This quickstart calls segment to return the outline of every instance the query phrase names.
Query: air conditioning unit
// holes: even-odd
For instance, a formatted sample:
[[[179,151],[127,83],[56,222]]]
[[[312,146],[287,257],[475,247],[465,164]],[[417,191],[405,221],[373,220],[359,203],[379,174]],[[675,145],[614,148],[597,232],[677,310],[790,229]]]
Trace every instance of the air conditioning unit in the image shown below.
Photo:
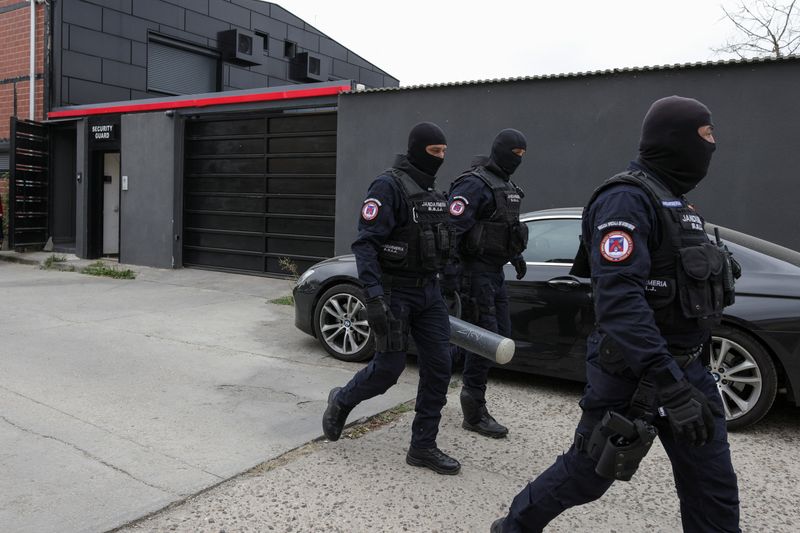
[[[242,65],[255,65],[263,63],[258,57],[262,55],[263,45],[259,45],[261,37],[257,37],[254,33],[245,30],[237,29],[223,31],[218,33],[218,39],[220,52],[224,61]]]
[[[297,81],[328,81],[329,71],[329,65],[322,56],[311,52],[303,52],[296,54],[290,65],[290,78]]]

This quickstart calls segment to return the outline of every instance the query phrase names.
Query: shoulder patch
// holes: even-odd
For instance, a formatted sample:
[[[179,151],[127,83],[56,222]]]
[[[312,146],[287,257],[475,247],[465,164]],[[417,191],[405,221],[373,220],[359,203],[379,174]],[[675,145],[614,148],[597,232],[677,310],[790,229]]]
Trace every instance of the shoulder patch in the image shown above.
[[[602,257],[607,261],[614,263],[620,262],[630,257],[634,249],[633,239],[628,232],[617,230],[606,233],[603,237],[600,244],[600,252]]]
[[[364,202],[361,209],[361,216],[363,220],[368,221],[372,221],[378,216],[379,210],[382,205],[378,199],[374,198],[367,198]]]
[[[464,213],[469,202],[465,197],[461,196],[455,196],[451,202],[449,207],[449,211],[452,216],[460,216]]]
[[[679,199],[675,199],[673,200],[662,200],[661,202],[662,206],[670,208],[678,208],[683,206],[683,202]]]

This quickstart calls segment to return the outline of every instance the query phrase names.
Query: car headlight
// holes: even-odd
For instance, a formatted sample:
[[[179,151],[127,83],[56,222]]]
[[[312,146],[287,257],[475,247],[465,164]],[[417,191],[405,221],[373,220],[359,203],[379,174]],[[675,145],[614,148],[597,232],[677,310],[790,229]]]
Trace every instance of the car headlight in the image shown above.
[[[302,285],[315,271],[314,269],[308,269],[298,278],[296,284],[294,285],[298,286]]]

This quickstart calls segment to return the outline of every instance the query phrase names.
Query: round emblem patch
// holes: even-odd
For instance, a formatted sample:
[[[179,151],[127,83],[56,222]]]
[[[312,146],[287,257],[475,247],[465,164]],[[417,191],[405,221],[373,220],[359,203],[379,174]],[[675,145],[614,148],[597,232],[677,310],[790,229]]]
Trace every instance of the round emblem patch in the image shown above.
[[[457,200],[459,199],[453,201],[450,205],[449,210],[450,214],[454,216],[459,216],[463,214],[465,210],[465,204],[463,200]]]
[[[634,246],[632,237],[628,233],[621,231],[611,231],[604,236],[600,244],[600,251],[603,258],[611,262],[619,262],[623,261],[629,257],[633,251]]]
[[[369,200],[364,203],[361,210],[361,214],[362,218],[366,221],[370,221],[374,220],[377,216],[379,211],[379,204],[373,200]]]

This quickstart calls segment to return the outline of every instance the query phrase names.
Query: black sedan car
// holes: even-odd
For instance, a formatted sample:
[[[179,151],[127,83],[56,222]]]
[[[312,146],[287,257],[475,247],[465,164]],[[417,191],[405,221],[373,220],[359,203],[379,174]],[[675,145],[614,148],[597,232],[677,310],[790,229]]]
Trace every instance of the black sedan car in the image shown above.
[[[722,323],[714,332],[710,370],[716,379],[730,429],[746,427],[760,420],[768,411],[778,393],[785,394],[796,406],[800,400],[800,253],[742,233],[719,227],[720,235],[742,266],[743,276],[737,281],[735,305],[726,308]],[[577,249],[581,220],[581,208],[564,208],[532,212],[520,217],[529,227],[529,243],[524,255],[528,265],[527,275],[522,280],[516,281],[512,266],[506,264],[513,336],[517,349],[513,359],[506,367],[519,371],[581,381],[585,380],[585,340],[594,325],[590,280],[570,275],[569,271]],[[347,361],[361,361],[372,357],[373,347],[353,255],[346,255],[323,261],[311,267],[298,280],[294,289],[296,326],[319,340],[326,351],[336,358]],[[713,232],[716,226],[707,223],[707,231]]]

